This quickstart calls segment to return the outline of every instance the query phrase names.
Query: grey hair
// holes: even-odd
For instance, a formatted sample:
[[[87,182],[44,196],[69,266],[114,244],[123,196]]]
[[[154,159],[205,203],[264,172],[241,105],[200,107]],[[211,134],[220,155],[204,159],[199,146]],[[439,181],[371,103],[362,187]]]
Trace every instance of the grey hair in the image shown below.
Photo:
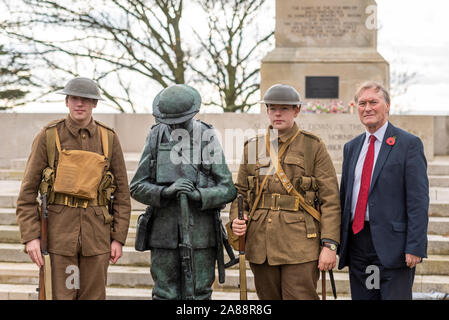
[[[378,92],[381,91],[385,100],[386,104],[390,104],[390,96],[387,90],[379,83],[375,81],[368,81],[366,82],[365,82],[360,86],[356,92],[354,99],[355,103],[357,103],[360,96],[362,92],[368,89],[375,89],[377,93]]]

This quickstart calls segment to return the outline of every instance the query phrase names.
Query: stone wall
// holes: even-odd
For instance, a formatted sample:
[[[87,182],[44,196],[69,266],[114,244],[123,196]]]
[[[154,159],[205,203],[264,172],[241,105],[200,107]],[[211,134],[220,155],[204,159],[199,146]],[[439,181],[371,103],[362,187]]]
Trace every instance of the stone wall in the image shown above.
[[[53,114],[1,113],[0,118],[1,123],[0,134],[2,141],[0,151],[0,167],[9,167],[9,160],[28,157],[34,136],[39,132],[44,125],[54,119],[66,117],[66,114]],[[199,114],[197,118],[213,125],[218,131],[229,164],[237,164],[241,160],[243,141],[261,132],[268,123],[265,114],[241,114],[228,113],[224,114]],[[341,160],[344,143],[363,132],[364,128],[360,123],[357,115],[343,114],[301,114],[296,121],[302,129],[315,133],[324,140],[332,157],[336,162]],[[394,124],[422,138],[425,148],[425,152],[428,160],[432,160],[435,155],[449,155],[449,117],[423,116],[391,116],[390,120]],[[155,123],[152,114],[94,114],[95,119],[101,121],[115,129],[119,136],[124,152],[141,153],[149,129]]]

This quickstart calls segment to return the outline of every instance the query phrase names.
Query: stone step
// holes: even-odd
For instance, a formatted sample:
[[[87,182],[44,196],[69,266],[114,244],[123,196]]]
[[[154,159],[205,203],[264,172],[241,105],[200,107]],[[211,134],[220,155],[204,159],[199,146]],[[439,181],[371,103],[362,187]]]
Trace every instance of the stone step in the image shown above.
[[[24,175],[24,171],[19,169],[0,169],[0,181],[19,181],[23,180]],[[127,173],[128,182],[130,182],[134,176],[135,172],[134,170],[132,171],[128,170]]]
[[[0,300],[37,300],[36,285],[5,284],[0,284]],[[106,300],[151,300],[152,288],[130,288],[108,287],[106,289]],[[222,291],[214,290],[212,294],[212,300],[239,300],[240,295],[239,291],[234,290]],[[255,292],[248,292],[248,300],[258,300],[257,296]],[[347,297],[339,297],[339,299],[350,298],[346,296]]]
[[[442,235],[446,235],[449,236],[449,217],[429,217],[428,232],[428,234]]]
[[[449,158],[446,156],[435,156],[433,160],[429,161],[427,164],[427,174],[430,176],[449,176]],[[342,162],[340,161],[334,161],[333,163],[336,170],[337,174],[341,174],[342,168]]]
[[[431,200],[429,207],[429,215],[439,217],[449,217],[449,196],[447,198],[445,197],[444,201],[435,201]],[[0,208],[5,209],[12,208],[16,208],[18,190],[15,192],[8,191],[4,192],[1,191],[1,185],[0,188]],[[131,199],[131,205],[133,211],[139,211],[144,212],[147,206],[133,199]],[[222,209],[222,214],[228,212],[230,207],[229,203],[223,211]],[[449,189],[447,194],[449,195]]]
[[[434,159],[428,162],[428,175],[449,175],[449,158],[442,156],[435,156]],[[136,170],[139,160],[140,160],[141,152],[125,152],[124,154],[126,169],[132,171]],[[27,162],[27,158],[14,158],[10,160],[10,164],[9,169],[24,170]],[[342,162],[340,161],[334,161],[333,164],[338,174],[341,174]],[[237,172],[239,167],[239,163],[232,163],[229,161],[229,167],[232,172]]]
[[[449,272],[448,268],[449,262],[449,256],[441,255],[430,255],[423,263],[418,265],[416,273],[423,275],[447,275]],[[24,251],[24,245],[18,244],[0,243],[0,262],[10,262],[25,263],[30,262],[30,258]],[[141,252],[137,252],[133,247],[125,246],[123,248],[123,255],[116,264],[119,265],[145,266],[150,267],[151,251]],[[225,251],[225,262],[229,262],[229,257]],[[335,272],[347,272],[346,268],[342,270],[335,270]],[[238,269],[238,264],[237,264],[230,268],[235,269]],[[236,257],[239,255],[235,252]]]
[[[0,262],[6,262],[27,263],[31,261],[28,255],[24,251],[24,245],[16,243],[0,243]],[[134,247],[124,246],[123,249],[123,253],[122,257],[118,260],[117,265],[140,266],[150,266],[150,252],[139,252],[134,249]]]
[[[430,216],[429,219],[428,230],[428,234],[445,235],[449,235],[449,217],[440,217]],[[224,226],[229,220],[229,213],[227,212],[222,211],[221,215],[221,219]]]
[[[430,213],[437,216],[449,216],[449,187],[431,187],[429,191],[430,203]],[[20,190],[21,181],[9,181],[0,179],[0,208],[11,208],[16,206],[17,197]],[[146,206],[132,199],[132,206],[133,210],[144,210]]]
[[[20,169],[0,169],[0,180],[12,180],[10,181],[22,180],[24,175],[24,171]]]
[[[139,151],[138,153],[126,152],[125,154],[124,152],[125,163],[127,170],[131,170],[134,171],[137,169],[138,163],[140,159],[141,154]],[[27,160],[29,159],[25,158],[13,158],[15,159],[10,159],[10,165],[9,169],[13,169],[20,170],[24,171],[26,166]]]
[[[151,288],[154,284],[148,267],[134,267],[110,266],[108,270],[108,286],[139,288]],[[13,284],[38,285],[38,276],[39,270],[34,264],[28,263],[0,263],[0,283],[5,284]],[[449,292],[449,276],[419,275],[415,276],[414,292],[429,292],[434,291],[445,292]],[[213,286],[214,290],[234,290],[238,289],[239,281],[239,270],[227,270],[225,283],[221,284],[216,280]],[[349,277],[347,273],[340,272],[334,273],[334,277],[338,294],[350,294]],[[247,271],[247,288],[249,292],[255,292],[254,279],[252,272]],[[326,292],[331,293],[331,287],[329,277],[327,276]],[[318,283],[318,287],[317,291],[321,294],[321,279]]]
[[[428,234],[439,234],[444,235],[449,233],[449,215],[440,217],[440,216],[431,215],[429,218]],[[15,208],[0,208],[0,225],[17,225],[16,214]],[[141,210],[134,210],[131,212],[130,223],[130,227],[136,228],[138,216],[143,213],[146,207],[140,204]],[[229,211],[230,205],[228,204],[225,209],[221,211],[221,218],[224,226],[229,220]]]
[[[449,254],[449,236],[438,235],[434,235],[428,234],[428,254],[437,255],[444,255]],[[2,225],[0,228],[0,243],[20,243],[20,237],[19,230],[18,226],[8,226]],[[128,236],[126,242],[126,246],[134,247],[135,235],[135,228],[130,227],[129,229]]]
[[[6,169],[0,168],[0,181],[20,181],[23,179],[24,171],[20,169]],[[449,174],[444,175],[429,175],[429,186],[432,188],[449,188]],[[129,165],[134,169],[127,168],[127,174],[128,182],[130,182],[135,175],[135,171],[137,164],[133,165]],[[233,181],[235,182],[237,178],[237,171],[233,171],[232,174]],[[340,173],[337,174],[338,182],[342,178]]]
[[[430,255],[423,262],[417,266],[416,274],[425,275],[449,275],[449,255]],[[0,262],[28,263],[31,261],[28,255],[24,251],[24,245],[12,243],[0,243]],[[137,266],[150,267],[151,251],[139,252],[134,249],[134,247],[124,246],[123,249],[123,256],[118,260],[117,265]],[[225,251],[225,262],[229,262],[229,257]],[[335,270],[335,272],[347,272],[347,267],[342,270]],[[237,264],[230,268],[234,269],[238,269],[238,264]],[[236,257],[239,255],[235,252]],[[247,269],[249,270],[249,265]]]
[[[21,239],[20,238],[19,226],[7,226],[3,225],[1,226],[0,227],[0,243],[20,243]]]
[[[0,225],[16,225],[17,223],[16,216],[16,212],[15,208],[0,208]]]
[[[442,217],[449,217],[449,204],[448,202],[438,201],[433,201],[435,202],[430,202],[429,207],[429,216]]]
[[[449,217],[449,196],[447,201],[431,201],[429,205],[429,216],[442,217]],[[132,210],[138,212],[143,213],[147,206],[133,199],[131,199]],[[229,202],[221,212],[222,219],[227,218],[231,205]],[[1,194],[0,197],[1,200]]]

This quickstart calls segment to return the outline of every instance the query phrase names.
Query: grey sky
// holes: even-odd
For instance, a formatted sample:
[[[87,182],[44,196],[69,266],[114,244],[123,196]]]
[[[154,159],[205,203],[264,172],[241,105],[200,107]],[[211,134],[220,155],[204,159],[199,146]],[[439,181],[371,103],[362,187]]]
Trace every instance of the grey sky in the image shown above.
[[[405,95],[394,100],[392,105],[397,105],[414,113],[427,114],[449,114],[449,20],[447,16],[449,12],[449,0],[430,0],[426,1],[414,0],[377,0],[378,8],[378,19],[380,27],[378,34],[378,50],[390,64],[391,69],[395,68],[417,73],[415,84],[411,85],[408,91]]]
[[[377,0],[378,8],[378,18],[380,29],[378,33],[378,50],[390,64],[390,69],[417,73],[414,84],[410,86],[407,93],[403,96],[396,98],[392,101],[393,108],[415,114],[449,114],[448,102],[449,98],[449,21],[447,17],[449,13],[449,0]],[[17,108],[17,112],[37,112],[37,107],[29,106],[25,108]],[[64,105],[60,105],[51,108],[48,112],[66,112]],[[152,100],[159,88],[147,90],[148,99]],[[112,109],[104,106],[100,102],[97,112],[111,112]],[[185,16],[188,24],[194,25],[199,22],[194,17]],[[274,12],[269,16],[272,21],[265,22],[274,25]],[[187,9],[186,14],[195,15],[194,11]],[[38,112],[42,112],[41,107]]]

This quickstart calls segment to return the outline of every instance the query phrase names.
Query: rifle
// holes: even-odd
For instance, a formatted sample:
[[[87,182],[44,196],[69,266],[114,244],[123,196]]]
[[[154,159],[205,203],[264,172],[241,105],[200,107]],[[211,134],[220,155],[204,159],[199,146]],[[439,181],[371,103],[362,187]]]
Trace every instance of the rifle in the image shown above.
[[[326,271],[321,271],[322,279],[322,300],[326,300]]]
[[[42,207],[41,210],[42,214],[41,219],[41,239],[40,243],[41,247],[41,251],[44,263],[40,268],[39,277],[39,287],[37,290],[39,293],[39,300],[52,300],[52,294],[51,263],[50,256],[48,252],[48,222],[47,199],[47,193],[44,193],[41,197],[41,203]]]
[[[245,235],[239,237],[239,266],[240,274],[239,272],[240,288],[240,300],[247,300],[247,283],[246,274],[245,251]],[[238,196],[238,220],[244,220],[243,205],[243,197],[240,193]]]
[[[219,283],[224,283],[225,281],[225,266],[224,259],[223,246],[225,239],[224,237],[226,236],[222,231],[222,225],[220,215],[220,211],[218,208],[214,213],[215,216],[214,223],[216,237],[217,247],[217,252],[216,257],[217,261],[218,273]]]
[[[334,278],[333,274],[333,270],[332,269],[328,271],[329,273],[331,286],[334,298],[335,299],[337,299],[336,287]],[[326,300],[326,272],[324,271],[322,271],[322,300]],[[315,206],[320,213],[321,213],[321,204],[317,196],[314,201],[315,202]]]
[[[179,246],[181,259],[182,273],[182,300],[193,300],[195,297],[195,280],[193,272],[193,254],[191,229],[192,221],[188,203],[187,194],[180,194],[179,198],[181,210],[181,216],[178,223],[179,227],[180,236],[180,240]]]
[[[111,194],[109,203],[108,208],[108,212],[112,219],[111,224],[111,230],[114,230],[114,220],[113,218],[114,214],[114,210],[113,205],[114,207],[114,201],[115,197],[114,194]]]

